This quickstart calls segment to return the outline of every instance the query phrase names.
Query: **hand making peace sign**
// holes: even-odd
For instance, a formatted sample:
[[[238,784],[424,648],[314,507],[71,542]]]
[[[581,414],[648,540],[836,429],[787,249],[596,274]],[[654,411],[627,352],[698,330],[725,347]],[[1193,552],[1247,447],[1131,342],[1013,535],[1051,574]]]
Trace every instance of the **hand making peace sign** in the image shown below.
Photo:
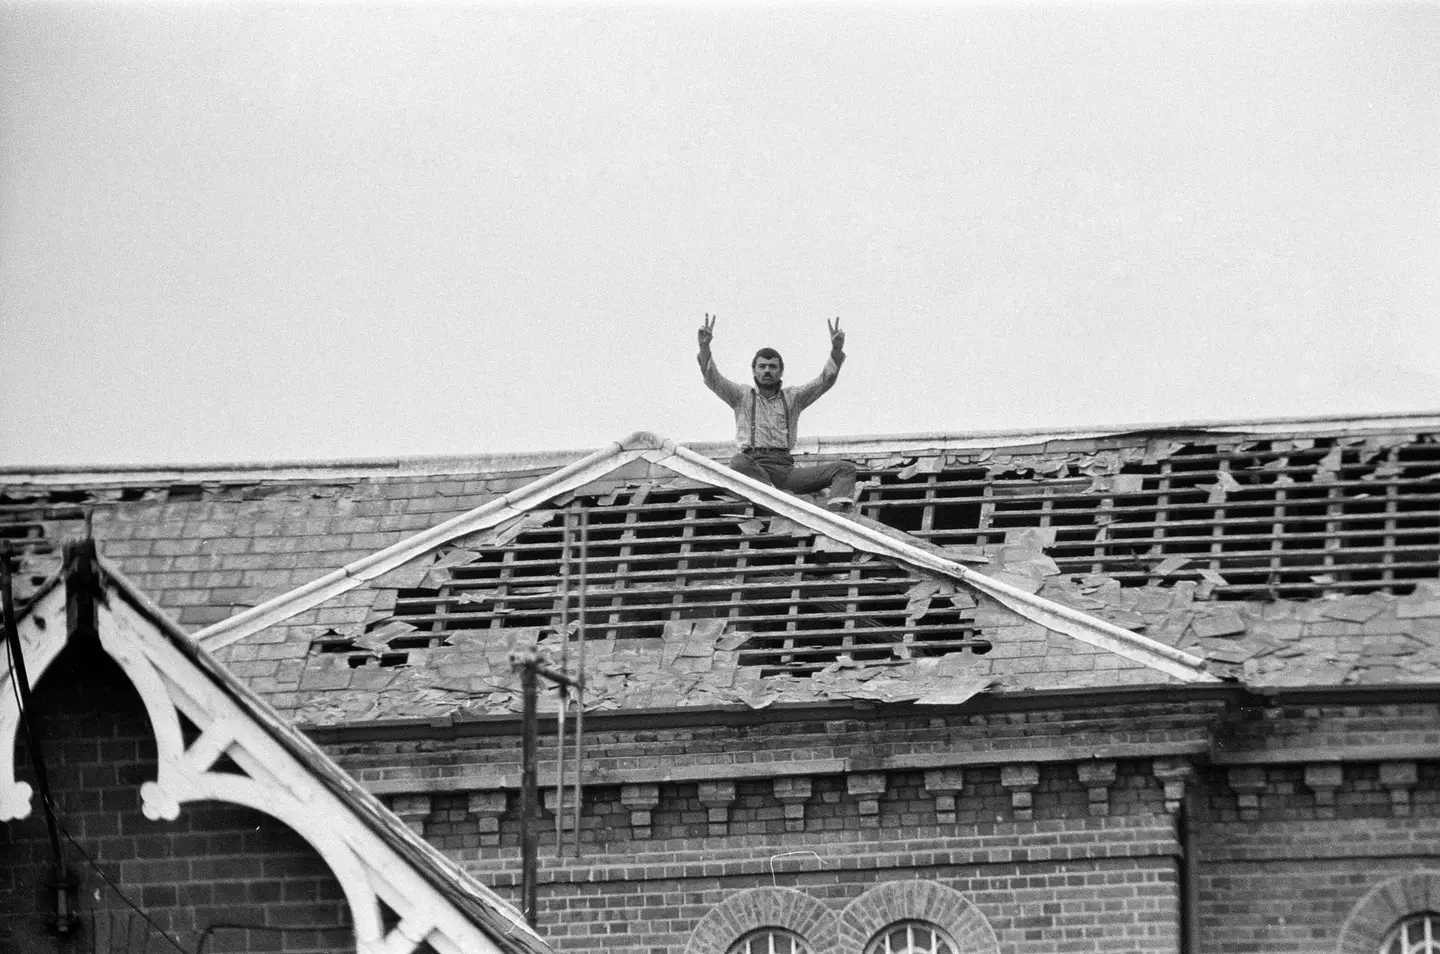
[[[703,349],[708,348],[713,338],[713,328],[718,315],[711,315],[706,312],[704,322],[698,332],[698,336],[699,346]]]
[[[837,316],[832,326],[827,319],[827,328],[829,332],[831,340],[832,350],[838,351],[843,350],[845,339],[845,333],[840,327],[840,318]]]

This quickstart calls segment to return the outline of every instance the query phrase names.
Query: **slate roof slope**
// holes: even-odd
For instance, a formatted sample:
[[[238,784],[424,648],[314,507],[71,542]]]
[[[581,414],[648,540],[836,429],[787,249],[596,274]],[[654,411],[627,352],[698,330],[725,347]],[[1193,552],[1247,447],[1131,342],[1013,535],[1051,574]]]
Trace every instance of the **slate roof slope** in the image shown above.
[[[328,757],[315,743],[274,711],[225,666],[220,665],[117,568],[82,544],[74,546],[65,567],[39,588],[38,595],[50,592],[64,579],[95,578],[100,602],[121,601],[140,616],[220,693],[236,705],[248,719],[301,765],[308,776],[339,800],[361,824],[392,849],[413,870],[497,945],[498,949],[516,954],[549,954],[550,948],[521,920],[518,912],[405,824]],[[76,575],[78,561],[92,561],[93,569]],[[0,673],[0,686],[9,678],[8,663]],[[17,625],[23,622],[30,609],[17,612]]]
[[[1207,658],[1210,670],[1261,686],[1433,682],[1440,602],[1435,593],[1440,558],[1440,415],[1318,421],[1218,422],[1132,429],[840,439],[806,442],[813,458],[848,457],[861,465],[865,517],[938,549],[990,555],[989,569],[1026,576],[1036,593]],[[0,533],[23,538],[32,554],[27,568],[42,576],[48,543],[77,530],[87,509],[102,547],[184,623],[209,625],[517,489],[579,456],[560,454],[499,458],[113,471],[0,473]],[[807,564],[796,591],[816,597],[834,594],[835,580],[821,578],[821,570],[861,576],[860,599],[876,613],[831,613],[838,625],[875,634],[924,605],[927,615],[905,620],[914,643],[984,639],[988,606],[955,607],[944,594],[909,593],[919,579],[883,579],[885,572],[824,552],[825,537],[798,536],[764,509],[728,508],[700,485],[637,473],[611,475],[594,497],[597,519],[634,519],[641,535],[668,532],[649,523],[689,526],[695,535],[742,534],[773,563],[782,552]],[[311,611],[313,624],[336,628],[333,639],[312,639],[302,659],[293,645],[245,640],[236,664],[253,686],[286,708],[326,702],[316,693],[297,694],[300,672],[345,658],[358,680],[393,684],[411,679],[432,637],[413,633],[372,649],[345,650],[352,626],[380,628],[404,620],[433,635],[437,607],[496,630],[543,623],[519,596],[488,606],[476,601],[499,580],[487,559],[449,570],[448,587],[395,587],[393,608],[349,593]],[[983,656],[957,644],[1005,688],[1085,687],[1154,677],[1129,663],[1095,671],[1101,653],[1068,654],[1014,635]],[[689,607],[663,615],[646,606],[641,585],[685,582],[682,604],[698,593],[693,581],[675,573],[684,542],[671,541],[672,567],[613,597],[604,639],[665,645],[663,627],[694,615]],[[531,574],[559,544],[558,521],[491,544],[486,553],[510,553]],[[798,663],[771,652],[769,682],[818,685],[844,671],[845,661],[811,642],[811,674],[780,674]],[[915,664],[937,666],[931,647],[921,646]],[[736,650],[761,665],[766,655],[753,645]],[[642,701],[648,677],[626,678]],[[606,527],[614,559],[621,529]],[[718,580],[735,578],[732,566],[712,569]],[[739,550],[739,543],[706,541],[704,547]],[[680,666],[703,664],[682,654]]]
[[[836,697],[954,704],[995,683],[1029,689],[1176,681],[1213,681],[1198,659],[1034,593],[1049,569],[1036,534],[1024,534],[994,554],[1001,561],[977,574],[954,561],[991,562],[980,548],[945,550],[869,520],[837,516],[651,435],[638,434],[471,512],[196,634],[238,671],[272,692],[272,701],[310,724],[518,710],[518,687],[507,658],[513,648],[538,642],[557,665],[582,663],[580,642],[560,639],[570,577],[592,571],[585,602],[593,623],[582,646],[590,707],[628,709],[808,702]],[[636,521],[657,482],[678,498],[686,519]],[[588,519],[620,514],[598,528],[582,559],[573,532],[552,525]]]

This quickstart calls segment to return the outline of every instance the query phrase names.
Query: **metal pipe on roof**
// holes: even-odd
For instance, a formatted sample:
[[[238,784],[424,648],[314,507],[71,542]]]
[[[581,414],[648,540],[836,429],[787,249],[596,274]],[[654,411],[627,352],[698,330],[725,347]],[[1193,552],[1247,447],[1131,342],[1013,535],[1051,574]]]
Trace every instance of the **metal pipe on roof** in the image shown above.
[[[583,506],[580,510],[580,534],[579,555],[580,565],[578,621],[578,657],[576,687],[577,706],[575,734],[573,856],[578,859],[580,855],[580,837],[583,784],[582,776],[585,691],[586,624],[588,541],[588,511]]]
[[[556,858],[564,858],[563,818],[564,812],[566,731],[566,713],[569,691],[565,683],[556,683],[558,697],[557,720],[557,763],[555,787],[556,797],[555,822]],[[568,674],[569,608],[569,563],[571,539],[571,515],[568,509],[564,513],[560,557],[560,611],[561,671]]]

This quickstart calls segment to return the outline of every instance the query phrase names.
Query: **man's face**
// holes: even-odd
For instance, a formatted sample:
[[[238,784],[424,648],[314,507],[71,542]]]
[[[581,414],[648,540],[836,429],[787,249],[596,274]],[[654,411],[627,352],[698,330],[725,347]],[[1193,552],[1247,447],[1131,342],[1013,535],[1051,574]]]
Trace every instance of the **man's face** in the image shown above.
[[[772,386],[781,382],[783,367],[779,359],[762,357],[755,359],[752,367],[755,383],[760,386]]]

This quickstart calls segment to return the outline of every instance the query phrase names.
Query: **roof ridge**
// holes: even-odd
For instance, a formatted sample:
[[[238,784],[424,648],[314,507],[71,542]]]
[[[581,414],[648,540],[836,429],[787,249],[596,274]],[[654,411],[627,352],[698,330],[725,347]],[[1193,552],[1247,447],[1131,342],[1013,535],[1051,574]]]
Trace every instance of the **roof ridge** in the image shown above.
[[[859,447],[915,450],[914,445],[927,445],[927,449],[996,447],[1025,442],[1192,432],[1251,434],[1296,431],[1345,431],[1408,428],[1440,431],[1440,409],[1379,414],[1348,414],[1221,420],[1211,419],[1090,425],[1036,426],[971,430],[922,431],[890,434],[832,435],[804,438],[796,446],[804,453],[843,453]],[[188,478],[196,481],[202,475],[232,474],[235,480],[254,474],[289,473],[300,479],[333,471],[387,471],[405,475],[474,472],[501,472],[497,467],[509,463],[508,472],[547,466],[586,455],[585,450],[560,448],[483,454],[426,454],[368,457],[136,464],[0,465],[0,482],[75,483],[74,477],[111,482]],[[683,445],[719,453],[730,444],[722,441],[688,441]],[[666,440],[648,431],[638,431],[619,444],[635,439]]]

